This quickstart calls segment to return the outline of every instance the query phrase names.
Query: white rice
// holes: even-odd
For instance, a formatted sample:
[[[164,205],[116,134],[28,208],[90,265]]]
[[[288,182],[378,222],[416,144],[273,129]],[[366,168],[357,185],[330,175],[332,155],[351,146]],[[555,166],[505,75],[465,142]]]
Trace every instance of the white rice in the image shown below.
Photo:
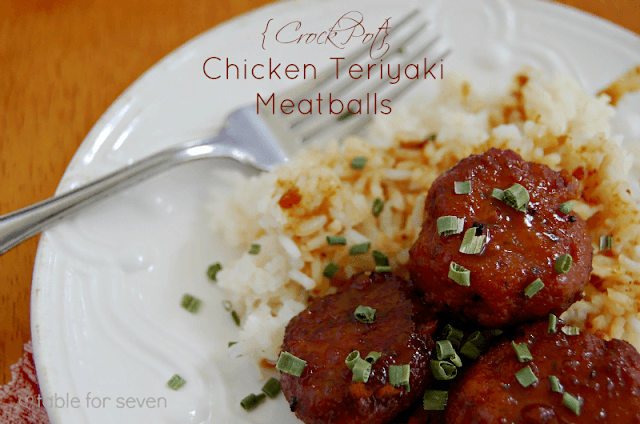
[[[224,200],[213,205],[212,229],[222,234],[226,243],[248,250],[253,242],[263,246],[259,255],[245,254],[235,262],[226,264],[218,276],[219,285],[224,289],[242,318],[240,341],[229,350],[232,355],[249,354],[272,361],[276,360],[286,325],[291,318],[304,309],[310,297],[330,293],[329,280],[321,274],[328,262],[341,265],[340,278],[347,278],[359,271],[374,268],[371,254],[355,256],[348,255],[349,246],[365,242],[388,255],[394,271],[406,276],[403,266],[408,260],[408,250],[418,235],[426,192],[435,178],[462,158],[495,147],[512,149],[528,160],[545,164],[555,170],[563,169],[582,177],[582,198],[576,201],[574,211],[587,221],[594,248],[593,274],[600,277],[598,287],[587,285],[584,299],[573,305],[562,317],[568,321],[605,338],[622,338],[640,348],[640,216],[637,204],[630,191],[630,171],[635,156],[621,148],[621,137],[610,136],[609,118],[615,113],[605,96],[597,98],[588,95],[570,78],[561,75],[546,79],[539,73],[526,69],[517,76],[508,92],[493,97],[477,95],[465,77],[448,75],[437,98],[413,106],[376,120],[365,140],[351,136],[340,145],[334,143],[319,150],[308,150],[274,172],[249,179],[234,175],[238,188],[232,195],[215,194],[214,198]],[[613,253],[598,252],[598,239],[606,234],[614,237]],[[278,204],[283,195],[296,192],[301,201],[289,209]],[[347,238],[347,246],[327,246],[326,235],[341,235]],[[351,169],[350,162],[356,156],[367,156],[367,165],[361,170]],[[386,206],[376,219],[370,210],[375,198],[381,198]],[[437,134],[436,139],[419,147],[409,144],[424,140],[430,134]]]

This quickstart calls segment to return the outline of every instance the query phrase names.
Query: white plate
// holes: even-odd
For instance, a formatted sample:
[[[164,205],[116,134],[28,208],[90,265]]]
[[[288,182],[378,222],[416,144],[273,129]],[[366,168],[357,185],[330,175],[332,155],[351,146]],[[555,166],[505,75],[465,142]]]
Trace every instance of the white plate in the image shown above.
[[[237,331],[219,302],[224,296],[205,278],[204,271],[215,260],[228,261],[234,256],[207,231],[207,217],[204,209],[210,185],[219,184],[214,171],[233,163],[201,162],[179,168],[114,197],[45,233],[41,239],[35,267],[32,301],[32,329],[39,382],[52,424],[162,423],[297,423],[282,396],[261,406],[257,412],[245,413],[238,404],[241,398],[260,389],[262,379],[256,366],[226,357],[227,344]],[[263,62],[271,57],[278,61],[330,65],[328,58],[341,53],[331,45],[276,44],[270,31],[262,50],[262,31],[272,17],[271,29],[299,19],[305,32],[325,30],[343,14],[353,10],[362,12],[367,30],[373,32],[386,17],[398,18],[417,5],[455,52],[445,60],[445,75],[454,68],[470,75],[476,84],[503,88],[511,74],[526,64],[566,73],[578,80],[591,94],[640,61],[640,38],[618,27],[580,12],[548,3],[529,1],[492,1],[464,0],[417,3],[396,1],[392,9],[383,1],[300,1],[275,4],[225,23],[184,45],[149,70],[112,105],[87,136],[69,166],[58,188],[58,194],[170,145],[218,131],[227,113],[242,104],[255,102],[257,93],[269,93],[293,86],[296,81],[252,80],[230,81],[207,79],[203,74],[203,63],[209,56],[228,57],[239,64]],[[616,125],[630,140],[640,140],[640,97],[634,96],[622,103]],[[180,308],[179,300],[186,291],[205,300],[201,311],[193,316]],[[168,389],[166,383],[177,372],[188,381],[178,392]]]

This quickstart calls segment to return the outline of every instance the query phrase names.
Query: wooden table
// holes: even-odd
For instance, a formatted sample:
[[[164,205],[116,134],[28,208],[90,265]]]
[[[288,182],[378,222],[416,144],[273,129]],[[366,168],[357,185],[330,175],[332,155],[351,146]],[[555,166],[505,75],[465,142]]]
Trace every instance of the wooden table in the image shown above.
[[[0,6],[0,214],[4,214],[52,196],[70,159],[89,130],[117,96],[148,68],[171,51],[196,35],[234,16],[271,2],[271,0],[188,0],[184,2],[169,0],[39,0],[31,2],[20,0],[1,0]],[[10,380],[9,365],[15,363],[22,354],[22,345],[31,338],[29,316],[31,279],[37,244],[37,236],[0,257],[0,385]],[[605,18],[640,34],[640,11],[636,0],[609,2],[605,0],[562,0],[561,2]]]

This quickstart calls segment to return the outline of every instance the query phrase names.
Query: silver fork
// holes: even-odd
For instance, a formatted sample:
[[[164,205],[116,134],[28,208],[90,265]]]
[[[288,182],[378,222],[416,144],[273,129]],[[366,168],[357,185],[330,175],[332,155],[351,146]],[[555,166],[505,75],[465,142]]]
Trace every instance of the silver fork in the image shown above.
[[[231,113],[227,119],[227,126],[216,136],[167,149],[132,164],[78,188],[0,217],[0,254],[44,230],[60,219],[106,197],[177,165],[199,159],[220,157],[232,159],[261,171],[271,171],[274,166],[287,160],[308,140],[326,135],[331,128],[333,137],[340,139],[360,131],[371,119],[368,115],[346,114],[337,116],[328,114],[316,115],[286,114],[280,111],[271,113],[263,107],[262,113],[256,114],[255,106],[245,106]],[[422,32],[427,24],[418,21],[406,36],[398,37],[395,30],[408,27],[417,15],[417,11],[412,11],[397,23],[387,38],[389,45],[398,47],[386,54],[385,60],[401,53],[401,49]],[[291,99],[296,103],[310,93],[315,93],[335,75],[335,69],[326,69],[314,79],[276,97]],[[337,71],[343,73],[345,69],[369,52],[370,45],[365,44],[343,60]],[[391,101],[404,93],[417,79],[400,81],[384,96]],[[435,37],[416,49],[415,54],[403,63],[411,63],[425,56],[439,38]],[[374,92],[383,86],[388,80],[381,79],[350,96],[354,99],[363,99],[368,92]],[[336,97],[361,85],[358,80],[349,80],[332,90],[331,94]],[[448,49],[439,54],[433,63],[437,63],[448,54]]]

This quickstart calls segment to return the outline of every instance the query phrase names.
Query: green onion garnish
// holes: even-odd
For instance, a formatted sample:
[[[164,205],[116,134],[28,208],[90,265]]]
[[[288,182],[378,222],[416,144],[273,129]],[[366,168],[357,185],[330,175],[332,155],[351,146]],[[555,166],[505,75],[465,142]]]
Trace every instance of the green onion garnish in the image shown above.
[[[352,370],[354,366],[358,359],[360,359],[360,355],[359,351],[355,350],[349,354],[345,360],[345,365],[346,363],[348,370]]]
[[[457,181],[455,182],[454,183],[454,192],[457,194],[469,194],[471,191],[471,181]]]
[[[248,395],[248,396],[241,400],[240,405],[247,411],[254,409],[262,403],[266,398],[266,394],[262,393],[257,395],[253,394]]]
[[[381,198],[376,198],[373,203],[372,206],[372,212],[375,217],[378,217],[381,212],[383,211],[384,207],[384,203]]]
[[[510,187],[503,192],[503,201],[508,205],[519,211],[526,212],[526,206],[530,199],[529,194],[525,187],[517,183],[515,183]]]
[[[581,405],[580,400],[567,392],[563,392],[563,404],[578,416],[580,415],[580,411]]]
[[[431,134],[426,137],[426,140],[428,140],[432,141],[436,139],[436,134]]]
[[[261,247],[261,245],[259,244],[252,244],[250,250],[247,252],[252,255],[256,255],[260,253]]]
[[[459,353],[473,360],[477,359],[480,356],[481,352],[479,348],[473,343],[471,341],[467,341],[461,348]]]
[[[372,351],[365,357],[365,361],[366,361],[372,364],[376,364],[374,363],[381,357],[382,353],[380,352]]]
[[[272,377],[265,383],[261,390],[264,393],[270,398],[274,398],[277,397],[281,390],[281,386],[279,380],[275,378]]]
[[[389,266],[376,266],[374,271],[380,273],[391,272],[391,267]]]
[[[533,358],[525,342],[517,344],[513,341],[512,340],[511,344],[515,351],[518,358],[519,362],[523,363],[526,362],[533,360]]]
[[[476,331],[470,335],[468,339],[468,341],[481,350],[484,345],[485,340],[484,337],[480,331]]]
[[[393,386],[403,386],[408,393],[410,390],[410,386],[409,382],[410,378],[410,364],[405,364],[403,365],[390,365],[388,370],[389,378],[389,384]]]
[[[460,265],[459,265],[452,261],[450,264],[449,270],[448,277],[457,283],[462,286],[470,286],[470,270],[467,269]]]
[[[352,371],[353,375],[352,376],[352,382],[361,382],[366,383],[368,380],[371,373],[372,364],[365,360],[361,358],[357,358],[353,366]]]
[[[613,244],[613,237],[611,236],[601,236],[599,240],[599,243],[600,251],[612,250]]]
[[[541,279],[539,277],[535,280],[525,288],[524,292],[527,297],[530,298],[537,294],[541,289],[545,287],[545,286]]]
[[[561,385],[559,380],[556,376],[552,375],[551,374],[548,378],[550,383],[551,391],[559,393],[563,393],[564,391]]]
[[[572,258],[570,254],[564,254],[556,259],[555,262],[555,269],[558,274],[567,273],[570,269],[572,265]]]
[[[574,204],[572,201],[568,201],[563,203],[562,203],[559,208],[560,212],[566,214],[572,211],[574,206]]]
[[[231,341],[229,342],[228,343],[228,347],[230,347],[238,343],[239,342]]]
[[[355,309],[354,314],[355,317],[358,321],[369,324],[374,322],[376,309],[371,308],[367,306],[360,305]]]
[[[231,311],[231,316],[236,325],[239,327],[241,326],[241,321],[236,311],[234,310]]]
[[[371,242],[364,242],[366,243],[362,243],[351,246],[349,253],[351,255],[357,255],[367,253],[370,247]]]
[[[287,352],[283,351],[280,356],[277,362],[276,367],[279,371],[287,373],[295,376],[300,377],[305,367],[307,362]]]
[[[550,314],[549,317],[548,333],[556,333],[557,329],[557,324],[558,320],[556,316],[554,314]]]
[[[217,280],[217,273],[222,270],[222,266],[219,262],[209,266],[207,270],[207,276],[210,280],[211,281],[216,282]]]
[[[174,390],[177,390],[181,388],[186,382],[187,381],[183,379],[177,374],[175,374],[167,383],[170,388]]]
[[[439,390],[426,390],[423,396],[423,410],[437,410],[441,411],[445,409],[448,399],[448,392]]]
[[[382,252],[377,250],[373,250],[372,253],[376,266],[387,266],[389,265],[389,261],[387,256]]]
[[[330,245],[346,245],[347,241],[346,237],[340,236],[327,236],[327,243]]]
[[[446,340],[450,341],[455,348],[459,348],[462,339],[464,335],[462,331],[454,327],[449,324],[447,324],[444,328],[443,332],[443,336]]]
[[[515,373],[515,376],[519,383],[525,388],[529,386],[538,382],[538,379],[533,372],[530,366],[526,366],[526,367],[522,369]]]
[[[222,301],[222,303],[223,306],[226,311],[230,311],[234,308],[233,307],[230,301],[226,300]]]
[[[333,262],[329,262],[325,267],[322,275],[330,279],[334,277],[336,273],[340,270],[340,266],[339,266]]]
[[[499,336],[503,334],[503,330],[499,329],[494,329],[490,331],[493,336]]]
[[[360,157],[355,157],[351,162],[351,167],[354,169],[363,169],[367,161],[367,158],[363,156],[358,156]]]
[[[455,216],[443,216],[438,218],[436,223],[438,232],[442,236],[446,236],[461,233],[463,229],[464,225],[464,218],[459,218]]]
[[[436,341],[436,355],[438,360],[445,360],[454,357],[456,353],[451,341],[447,340]]]
[[[580,330],[578,327],[570,326],[563,326],[561,329],[561,331],[565,334],[569,336],[573,336],[578,335],[580,334]]]
[[[441,361],[431,360],[430,365],[434,377],[438,380],[450,380],[454,379],[457,375],[458,370],[456,366],[449,362],[445,361]]]
[[[202,301],[199,299],[189,294],[184,294],[181,301],[181,306],[188,311],[192,313],[196,313],[199,309],[201,305]]]
[[[476,237],[476,228],[471,226],[465,233],[461,244],[459,250],[461,253],[470,254],[477,254],[481,252],[486,238],[485,234]]]
[[[491,196],[496,199],[502,201],[504,201],[504,191],[500,189],[494,188],[492,191]]]

